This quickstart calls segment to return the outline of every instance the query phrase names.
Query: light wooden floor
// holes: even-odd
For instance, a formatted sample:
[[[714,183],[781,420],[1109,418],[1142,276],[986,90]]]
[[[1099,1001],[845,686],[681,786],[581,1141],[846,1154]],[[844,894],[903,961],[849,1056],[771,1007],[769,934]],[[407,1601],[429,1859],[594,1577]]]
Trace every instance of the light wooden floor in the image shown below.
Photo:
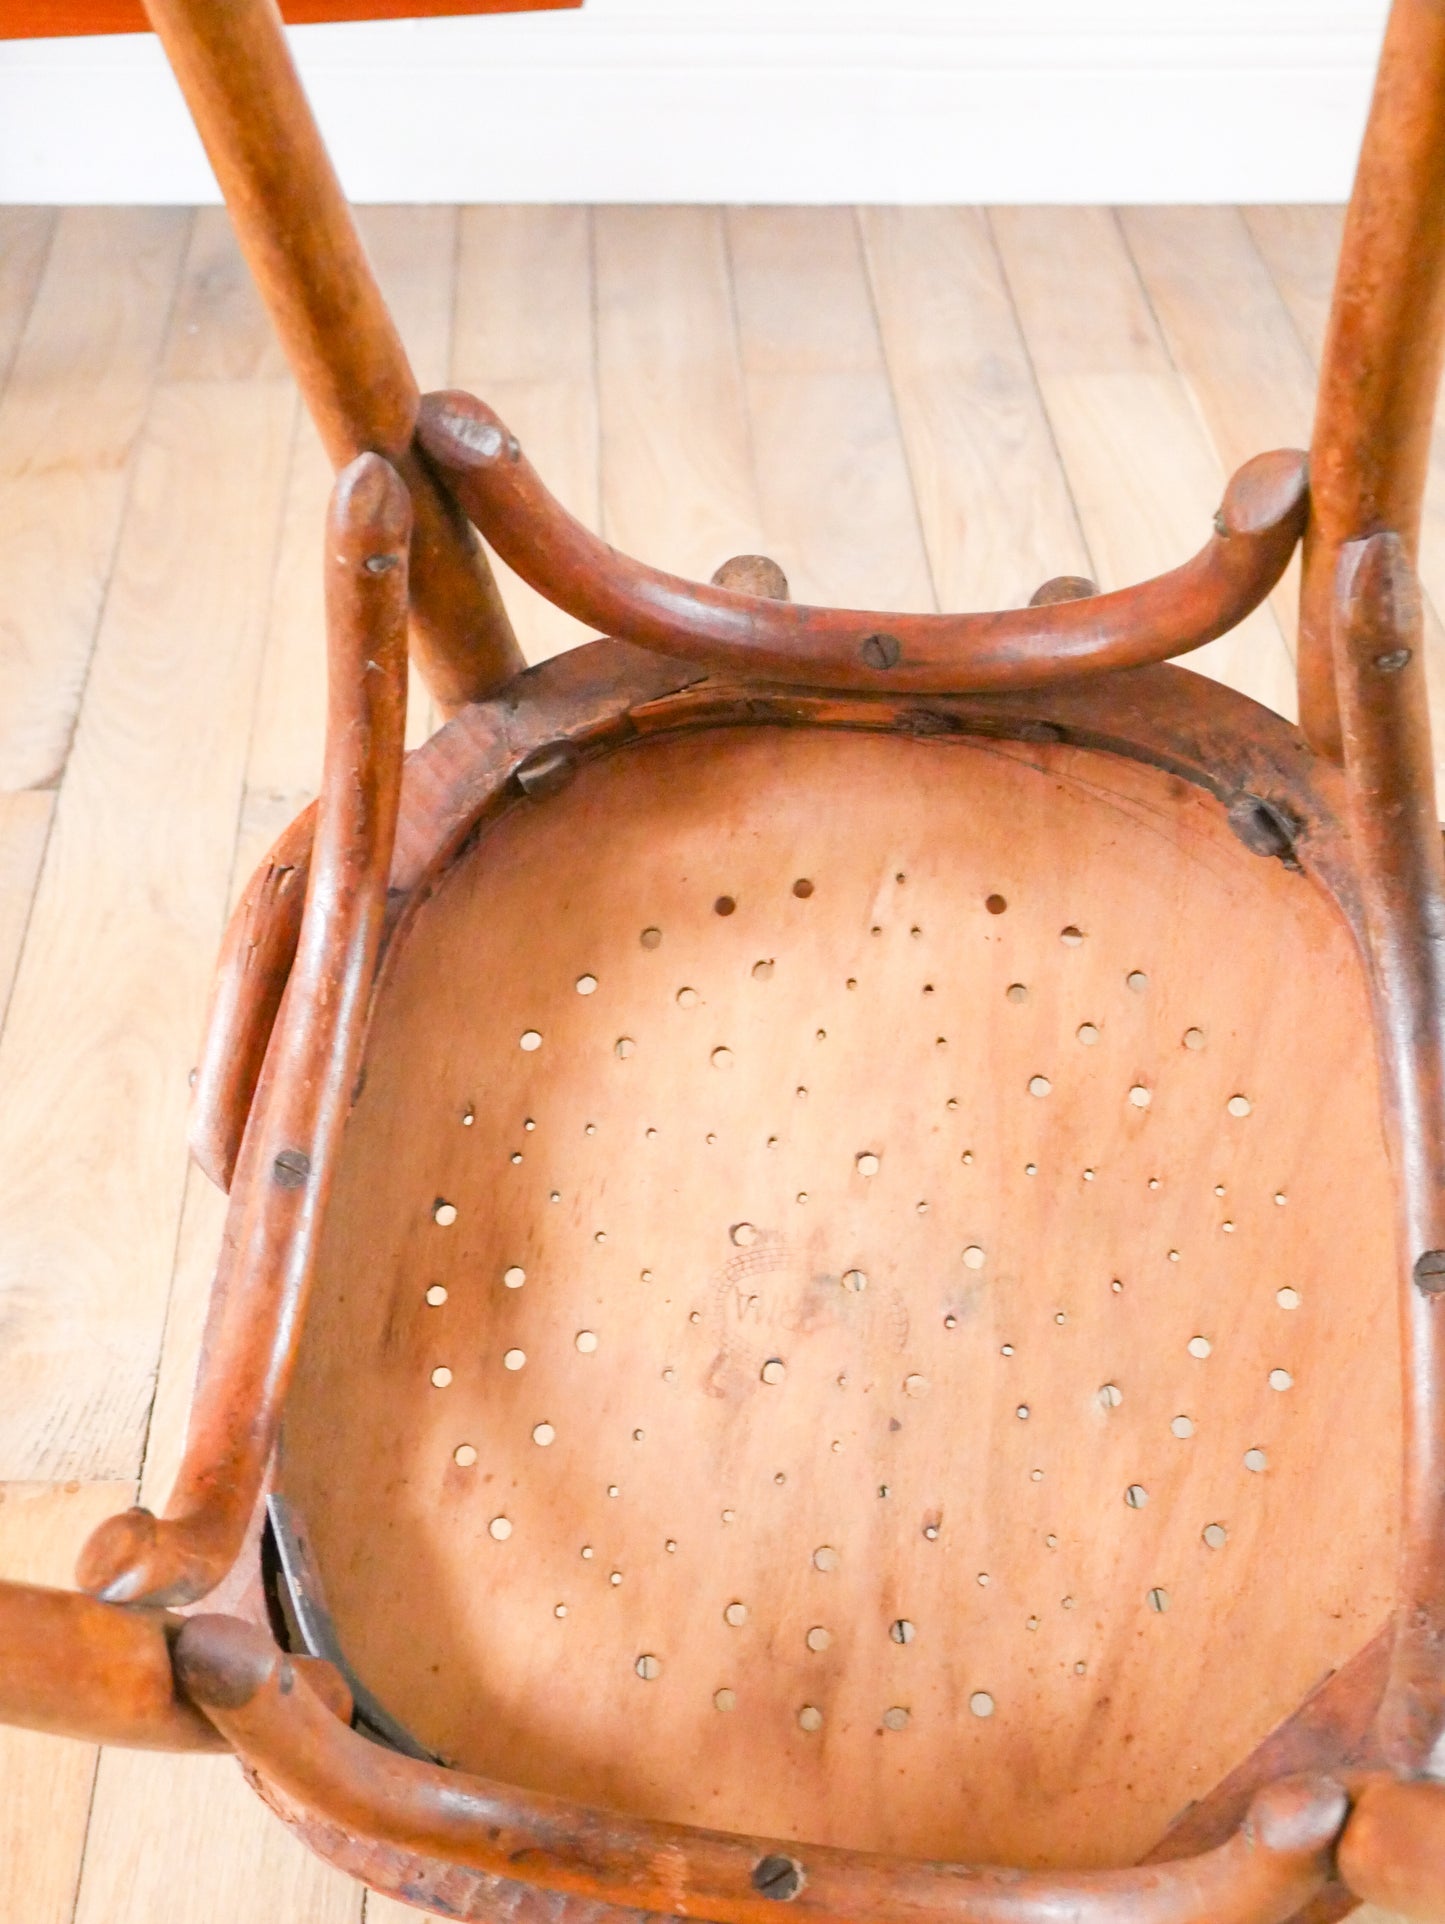
[[[136,1495],[163,1501],[175,1459],[221,1208],[183,1155],[187,1081],[227,901],[317,779],[321,719],[319,553],[327,474],[218,212],[0,209],[0,1274],[0,1572],[61,1583],[89,1526]],[[496,404],[564,501],[624,549],[704,579],[725,555],[759,549],[780,559],[799,599],[909,608],[1017,605],[1047,575],[1085,572],[1114,587],[1169,567],[1202,545],[1226,472],[1259,448],[1304,444],[1340,220],[1335,210],[941,210],[465,209],[370,210],[362,223],[424,385],[463,384]],[[0,1731],[0,1924],[361,1924],[363,1893],[296,1847],[222,1760],[172,1762]],[[1192,663],[1291,713],[1292,581],[1235,633]],[[508,593],[531,660],[571,644],[578,630],[509,581]],[[1427,519],[1422,572],[1436,606],[1445,609],[1445,485]],[[1445,674],[1445,644],[1432,616],[1431,668]],[[370,1924],[414,1914],[373,1898]]]

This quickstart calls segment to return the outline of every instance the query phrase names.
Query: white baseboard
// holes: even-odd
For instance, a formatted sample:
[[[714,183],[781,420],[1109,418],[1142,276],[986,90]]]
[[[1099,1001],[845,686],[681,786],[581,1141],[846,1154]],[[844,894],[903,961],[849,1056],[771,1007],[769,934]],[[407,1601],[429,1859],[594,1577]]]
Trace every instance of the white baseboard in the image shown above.
[[[294,30],[297,58],[348,190],[357,201],[1175,202],[1336,200],[1348,192],[1383,15],[1383,0],[1212,0],[902,0],[840,15],[832,0],[605,0],[590,0],[582,13],[371,23]],[[184,203],[215,198],[215,186],[157,45],[149,35],[90,40],[0,42],[0,202]]]

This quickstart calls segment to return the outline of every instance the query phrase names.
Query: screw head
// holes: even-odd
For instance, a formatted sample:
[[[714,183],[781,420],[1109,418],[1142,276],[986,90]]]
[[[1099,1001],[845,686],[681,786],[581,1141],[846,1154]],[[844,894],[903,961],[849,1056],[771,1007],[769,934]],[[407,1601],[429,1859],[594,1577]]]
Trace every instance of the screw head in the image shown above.
[[[1228,808],[1228,822],[1238,837],[1253,853],[1292,861],[1299,827],[1284,807],[1263,797],[1246,791],[1237,796]]]
[[[310,1173],[310,1158],[302,1151],[295,1149],[284,1149],[276,1155],[273,1164],[273,1179],[281,1188],[298,1188],[304,1185]]]
[[[901,644],[895,636],[884,633],[875,633],[866,637],[861,645],[860,654],[866,665],[877,670],[887,670],[895,666],[901,658]]]
[[[1413,1274],[1416,1285],[1423,1293],[1432,1295],[1445,1293],[1445,1250],[1431,1250],[1423,1253],[1416,1261]]]
[[[789,1901],[797,1896],[806,1880],[802,1865],[794,1858],[780,1853],[767,1855],[754,1866],[750,1880],[754,1889],[765,1897],[781,1901]]]

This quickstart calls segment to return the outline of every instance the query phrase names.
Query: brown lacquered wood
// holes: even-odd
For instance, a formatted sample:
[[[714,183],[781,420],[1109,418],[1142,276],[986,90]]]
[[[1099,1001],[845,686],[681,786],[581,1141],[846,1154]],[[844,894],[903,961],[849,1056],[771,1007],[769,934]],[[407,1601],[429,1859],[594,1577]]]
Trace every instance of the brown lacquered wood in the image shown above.
[[[1445,1786],[1438,1782],[1406,1781],[1381,1775],[1355,1788],[1351,1812],[1338,1848],[1339,1873],[1352,1892],[1363,1901],[1422,1924],[1440,1924],[1445,1917]]]
[[[230,1189],[245,1125],[264,1064],[265,1053],[299,942],[315,828],[315,807],[305,810],[290,823],[250,881],[228,923],[216,967],[201,1052],[193,1086],[189,1144],[195,1163],[222,1189]]]
[[[1396,0],[1345,244],[1312,454],[1259,454],[1233,477],[1205,549],[1173,571],[1114,593],[1056,576],[1023,609],[937,616],[794,605],[775,563],[743,554],[696,584],[620,556],[564,512],[482,401],[417,393],[300,93],[271,0],[149,0],[332,458],[344,467],[328,527],[329,722],[322,799],[280,838],[231,920],[195,1082],[193,1151],[232,1197],[184,1460],[165,1516],[133,1508],[90,1538],[78,1597],[0,1585],[0,1717],[105,1741],[235,1749],[287,1823],[374,1886],[461,1917],[600,1924],[661,1915],[760,1924],[783,1902],[821,1923],[1326,1924],[1357,1896],[1445,1924],[1445,1792],[1431,1782],[1445,1739],[1445,866],[1434,795],[1414,546],[1445,305],[1445,4]],[[1165,660],[1235,629],[1278,581],[1306,524],[1300,730]],[[466,517],[532,587],[607,638],[524,676]],[[268,1493],[319,1610],[333,1667],[276,1650],[257,1529]],[[786,220],[735,220],[747,380],[764,380]],[[417,654],[453,720],[402,766],[408,584]],[[254,1621],[161,1613],[210,1592]],[[866,355],[840,392],[873,395]],[[1017,232],[1010,270],[1041,282]]]
[[[704,665],[812,686],[926,692],[1036,685],[1161,660],[1202,645],[1233,627],[1269,593],[1297,543],[1306,513],[1306,460],[1295,450],[1258,456],[1233,478],[1215,520],[1215,536],[1196,558],[1165,577],[1119,592],[1001,613],[941,616],[816,608],[681,580],[621,556],[581,526],[547,491],[509,430],[485,404],[463,393],[427,396],[419,419],[419,439],[476,525],[515,571],[556,604],[603,631]]]
[[[470,531],[411,445],[417,407],[416,384],[303,93],[273,0],[147,0],[147,11],[181,85],[230,210],[242,246],[332,462],[339,469],[365,450],[381,453],[400,471],[414,499],[411,563],[412,643],[421,670],[441,705],[448,711],[497,687],[523,663],[487,562]]]
[[[1298,822],[1300,862],[1329,854],[1329,810],[1261,765],[1234,772],[1229,808],[1174,775],[1188,766],[1181,727],[1165,773],[1079,743],[1144,735],[1142,683],[1253,712],[1181,669],[1083,684],[1041,742],[1003,696],[927,704],[933,733],[910,740],[886,703],[702,683],[637,707],[553,794],[526,800],[499,769],[491,799],[432,819],[451,856],[392,874],[412,901],[393,937],[278,1460],[279,1487],[306,1515],[344,1648],[373,1689],[428,1747],[480,1774],[660,1819],[902,1853],[1065,1867],[1127,1864],[1369,1636],[1388,1613],[1398,1426],[1388,1205],[1362,981],[1347,932],[1304,876],[1241,845],[1229,812],[1255,782]],[[1342,1397],[1359,1430],[1352,1457],[1318,1479]],[[528,704],[460,718],[446,737],[516,727]]]
[[[471,706],[407,760],[392,882],[392,899],[402,905],[493,804],[520,768],[533,790],[552,762],[564,782],[579,756],[636,729],[659,732],[714,717],[895,729],[918,734],[979,733],[1097,745],[1182,773],[1243,814],[1273,795],[1296,823],[1339,819],[1345,799],[1334,767],[1310,761],[1297,734],[1274,716],[1207,679],[1173,670],[1135,671],[1118,681],[1079,682],[1026,697],[934,698],[928,702],[876,696],[865,702],[793,695],[743,682],[705,681],[703,671],[621,642],[603,642],[553,659],[523,676],[507,703]],[[308,864],[312,815],[308,809],[289,826],[248,883],[223,941],[193,1106],[191,1144],[201,1166],[225,1187],[239,1149],[260,1064],[299,935],[303,895],[277,879]],[[1358,922],[1354,879],[1333,834],[1307,834],[1298,853]]]
[[[382,925],[396,819],[406,702],[404,625],[410,505],[399,476],[377,455],[363,455],[339,476],[328,526],[327,579],[330,687],[325,768],[298,948],[241,1151],[182,1465],[164,1519],[137,1508],[101,1527],[85,1548],[80,1567],[81,1586],[112,1601],[185,1602],[207,1593],[233,1564],[252,1514],[286,1391],[315,1258],[315,1233],[323,1213],[360,1059],[361,1041]]]
[[[142,0],[9,0],[0,19],[0,39],[89,35],[144,32],[151,27]],[[580,6],[583,0],[281,0],[281,14],[288,24],[340,22],[347,20],[470,14],[486,14],[568,9]]]
[[[1334,648],[1352,831],[1360,871],[1378,1043],[1395,1167],[1405,1380],[1406,1456],[1405,1512],[1393,1671],[1383,1710],[1386,1755],[1397,1769],[1419,1769],[1445,1728],[1445,1237],[1445,861],[1436,809],[1425,688],[1419,587],[1402,536],[1388,531],[1342,547],[1337,581]]]
[[[162,1611],[122,1609],[75,1593],[11,1582],[0,1582],[0,1720],[22,1727],[101,1743],[157,1750],[212,1751],[229,1749],[228,1743],[175,1686],[170,1650],[183,1620]]]
[[[1302,591],[1299,661],[1301,718],[1307,737],[1324,752],[1340,752],[1340,722],[1334,679],[1331,615],[1341,546],[1384,531],[1399,537],[1407,560],[1414,560],[1445,335],[1445,11],[1436,0],[1394,0],[1384,39],[1375,92],[1346,223],[1323,359],[1311,456],[1312,506]]]
[[[1142,1924],[1282,1924],[1322,1883],[1348,1805],[1343,1787],[1324,1776],[1280,1781],[1256,1797],[1242,1831],[1215,1851],[1170,1865],[1070,1877],[888,1859],[760,1837],[732,1836],[628,1820],[438,1769],[370,1746],[332,1717],[261,1632],[224,1617],[190,1619],[176,1652],[181,1681],[247,1762],[267,1780],[345,1828],[421,1850],[442,1850],[456,1863],[512,1874],[524,1861],[540,1887],[596,1895],[640,1909],[666,1909],[735,1924],[764,1924],[779,1898],[820,1924],[850,1924],[861,1912],[886,1924],[949,1918],[968,1924],[996,1924],[1060,1913],[1083,1924],[1126,1915]]]

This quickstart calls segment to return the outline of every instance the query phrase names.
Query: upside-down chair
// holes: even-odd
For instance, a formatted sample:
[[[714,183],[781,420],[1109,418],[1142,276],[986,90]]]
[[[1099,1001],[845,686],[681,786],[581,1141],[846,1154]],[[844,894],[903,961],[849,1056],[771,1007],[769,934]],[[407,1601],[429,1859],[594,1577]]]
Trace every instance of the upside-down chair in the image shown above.
[[[261,865],[226,933],[195,1089],[191,1151],[230,1199],[183,1463],[164,1514],[132,1508],[90,1538],[73,1592],[0,1584],[0,1718],[105,1743],[232,1752],[285,1824],[369,1885],[450,1917],[598,1924],[630,1914],[763,1924],[783,1905],[818,1924],[1324,1924],[1363,1899],[1433,1924],[1445,1916],[1445,900],[1414,553],[1445,320],[1445,7],[1395,0],[1345,236],[1312,450],[1261,452],[1232,478],[1203,548],[1165,576],[1111,593],[1066,577],[1006,612],[930,616],[795,606],[775,565],[743,556],[696,585],[617,554],[559,507],[505,423],[469,394],[418,395],[298,86],[272,0],[147,0],[338,474],[325,540],[330,702],[321,794]],[[1299,727],[1171,661],[1230,629],[1268,595],[1303,542]],[[525,672],[477,535],[522,577],[603,637]],[[403,754],[408,647],[448,720]]]

